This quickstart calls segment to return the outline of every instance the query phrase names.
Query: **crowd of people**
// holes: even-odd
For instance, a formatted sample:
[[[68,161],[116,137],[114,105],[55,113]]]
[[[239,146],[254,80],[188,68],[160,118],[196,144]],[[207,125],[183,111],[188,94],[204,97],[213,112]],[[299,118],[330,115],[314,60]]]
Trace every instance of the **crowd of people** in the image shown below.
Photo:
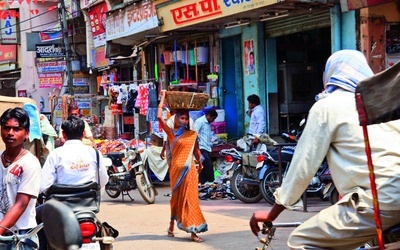
[[[317,101],[309,112],[307,123],[298,144],[286,177],[275,193],[276,204],[268,211],[256,211],[250,219],[250,229],[256,236],[260,231],[260,223],[274,221],[285,208],[290,210],[302,207],[301,196],[324,158],[326,157],[336,186],[342,197],[339,202],[321,211],[293,231],[288,241],[288,246],[293,249],[312,249],[319,248],[342,249],[356,248],[376,235],[372,193],[369,181],[363,134],[358,118],[354,97],[355,87],[361,81],[374,75],[362,53],[354,50],[342,50],[331,55],[326,63],[323,76],[324,92],[318,95]],[[22,108],[9,108],[0,116],[1,136],[6,148],[1,154],[0,203],[0,234],[6,234],[10,231],[23,234],[37,225],[36,216],[36,201],[40,193],[46,191],[53,183],[68,184],[78,184],[90,181],[98,182],[103,188],[109,179],[101,156],[98,161],[91,136],[84,121],[79,116],[79,109],[71,104],[68,118],[62,122],[60,135],[50,134],[55,138],[59,137],[63,145],[51,150],[42,168],[37,157],[22,146],[29,136],[30,122],[27,112]],[[211,123],[219,116],[215,110],[210,110],[194,122],[190,119],[188,109],[175,110],[175,114],[166,122],[163,117],[162,109],[164,105],[165,91],[161,91],[162,95],[157,115],[158,120],[166,136],[161,157],[165,157],[168,162],[171,193],[170,208],[170,221],[166,234],[171,237],[175,237],[175,226],[189,234],[192,241],[199,243],[205,240],[197,235],[208,230],[208,225],[201,210],[198,194],[198,183],[214,182],[214,172],[210,156],[211,148]],[[400,223],[399,211],[400,205],[398,182],[400,184],[400,124],[400,120],[369,126],[370,137],[374,142],[371,152],[375,167],[375,173],[383,230]],[[265,112],[257,95],[251,95],[247,97],[249,110],[245,113],[250,116],[249,133],[256,134],[266,133]],[[39,244],[39,239],[34,235],[31,240]],[[87,143],[83,142],[84,137],[88,139]]]

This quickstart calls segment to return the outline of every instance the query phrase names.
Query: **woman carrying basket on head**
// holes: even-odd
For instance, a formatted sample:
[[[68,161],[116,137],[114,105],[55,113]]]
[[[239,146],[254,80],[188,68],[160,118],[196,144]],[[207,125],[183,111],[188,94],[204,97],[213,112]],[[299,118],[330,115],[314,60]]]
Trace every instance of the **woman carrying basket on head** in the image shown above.
[[[197,132],[188,129],[189,117],[189,109],[184,109],[176,110],[176,114],[173,129],[168,127],[162,116],[162,110],[166,93],[163,89],[161,99],[157,115],[160,124],[168,136],[167,153],[167,160],[169,168],[170,185],[172,193],[172,196],[170,201],[171,219],[168,231],[168,236],[174,237],[174,222],[176,219],[178,228],[191,234],[192,241],[200,243],[204,240],[196,235],[198,233],[205,232],[209,229],[201,211],[198,196],[198,174],[203,167],[200,159],[201,155],[197,141]],[[193,158],[196,158],[198,165],[197,169]]]

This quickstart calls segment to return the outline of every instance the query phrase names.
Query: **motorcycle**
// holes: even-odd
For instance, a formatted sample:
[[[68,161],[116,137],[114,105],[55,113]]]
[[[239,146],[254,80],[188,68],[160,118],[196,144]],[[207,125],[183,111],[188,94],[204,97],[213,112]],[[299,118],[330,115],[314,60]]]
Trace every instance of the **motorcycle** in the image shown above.
[[[340,196],[336,188],[331,176],[330,170],[328,168],[328,171],[321,176],[321,181],[326,184],[323,192],[323,197],[324,199],[328,199],[332,205],[336,203],[340,198]]]
[[[72,210],[65,205],[57,201],[53,201],[43,206],[43,210],[44,214],[43,218],[43,222],[39,223],[24,234],[19,234],[11,230],[7,229],[3,235],[0,235],[0,249],[13,249],[17,250],[30,249],[38,249],[37,243],[30,239],[41,231],[45,231],[48,236],[49,244],[56,249],[78,249],[82,244],[82,236],[78,233],[79,229],[79,225]]]
[[[43,201],[43,205],[37,207],[36,211],[42,215],[40,219],[44,221],[46,204],[55,200],[71,208],[79,224],[82,240],[82,245],[80,249],[103,250],[110,250],[113,248],[112,244],[118,235],[118,231],[113,228],[105,222],[103,223],[97,218],[96,213],[98,213],[100,204],[100,192],[99,185],[95,182],[90,182],[78,185],[54,184],[48,188],[45,194],[42,195]],[[113,234],[107,235],[104,234],[106,228],[110,228]],[[53,249],[48,244],[47,249]],[[46,234],[46,239],[47,238],[47,231]]]
[[[255,151],[247,152],[240,152],[236,149],[232,149],[228,152],[226,152],[225,161],[228,164],[233,164],[229,169],[233,169],[233,173],[230,179],[231,187],[235,197],[245,203],[257,203],[263,198],[262,194],[260,190],[259,173],[259,169],[260,165],[259,162],[264,160],[264,154],[267,152],[268,146],[272,145],[276,142],[270,138],[267,134],[255,135],[248,134],[260,140],[260,142],[257,146]]]
[[[288,144],[282,144],[281,153],[281,174],[278,166],[279,160],[278,149],[276,148],[268,152],[266,158],[264,156],[263,165],[260,169],[260,190],[265,200],[272,205],[275,203],[274,193],[276,188],[280,186],[281,182],[280,176],[285,179],[290,163],[294,154],[296,146],[295,146],[302,133],[305,123],[305,119],[302,119],[297,130],[292,130],[288,133],[283,133],[282,136],[287,143]],[[325,159],[320,166],[317,172],[307,187],[306,192],[308,196],[314,196],[316,195],[323,200],[329,199],[324,192],[327,180],[323,180],[323,176],[330,170]]]
[[[43,227],[43,229],[47,236],[47,240],[49,245],[53,248],[58,250],[67,249],[69,250],[78,249],[82,246],[82,237],[79,224],[72,209],[66,205],[56,200],[49,200],[43,207],[42,223],[38,224],[36,228],[31,231],[31,235],[36,231],[35,229]],[[18,244],[18,241],[23,241],[22,237],[18,235],[14,235],[12,240]],[[30,237],[30,235],[28,234],[23,237]],[[1,237],[8,237],[6,236],[0,236]],[[4,240],[0,238],[0,241]]]
[[[122,194],[123,201],[126,194],[132,201],[133,199],[128,192],[137,188],[143,199],[149,204],[153,204],[155,201],[155,196],[158,194],[149,176],[149,170],[148,163],[143,163],[138,147],[128,146],[125,152],[110,152],[103,157],[111,159],[112,164],[110,164],[108,168],[109,180],[105,187],[105,190],[108,196],[112,198],[117,198]]]

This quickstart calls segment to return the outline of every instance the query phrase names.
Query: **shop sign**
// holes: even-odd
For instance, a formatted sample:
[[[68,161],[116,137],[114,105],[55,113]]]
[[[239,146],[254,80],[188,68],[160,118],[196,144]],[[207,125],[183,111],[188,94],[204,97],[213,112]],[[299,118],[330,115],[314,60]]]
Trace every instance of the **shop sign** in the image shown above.
[[[73,86],[74,94],[89,94],[89,86]]]
[[[58,44],[52,44],[48,45],[36,45],[36,57],[39,58],[45,58],[64,57],[65,55],[65,49],[62,45]]]
[[[116,11],[111,15],[107,17],[106,24],[106,37],[107,41],[132,35],[137,34],[141,32],[153,29],[158,27],[158,21],[156,9],[153,1],[146,2],[142,1],[140,4],[128,6],[120,11]]]
[[[89,16],[94,46],[95,48],[106,45],[106,30],[105,32],[107,13],[108,9],[106,4],[107,3],[103,2],[90,8],[88,12]]]
[[[167,5],[164,5],[158,8],[158,17],[163,19],[164,24],[161,27],[161,31],[164,32],[184,27],[201,23],[208,21],[230,16],[275,4],[280,1],[274,0],[202,0],[187,0],[183,1],[179,1],[173,2]]]
[[[15,62],[17,59],[16,55],[17,49],[17,45],[1,45],[0,43],[0,62],[7,61],[11,61]]]
[[[37,72],[40,73],[60,72],[62,72],[66,71],[66,61],[52,61],[50,62],[41,62],[37,63]]]
[[[41,42],[46,42],[56,40],[63,38],[63,34],[62,31],[42,31],[38,33],[40,34],[39,35]]]
[[[81,77],[83,78],[73,78],[73,86],[88,86],[89,84],[89,78],[85,78]]]
[[[16,64],[14,63],[2,63],[4,64],[0,64],[0,72],[12,70],[15,70],[16,68]]]
[[[93,50],[94,58],[95,63],[94,63],[93,67],[96,68],[104,67],[109,65],[109,59],[105,57],[106,53],[106,51],[105,46],[100,46],[102,47],[96,48]]]
[[[63,83],[63,79],[62,74],[64,73],[40,73],[38,74],[39,82],[39,87],[41,88],[45,88],[62,87]]]
[[[18,15],[16,10],[5,10],[7,11],[2,11],[2,17],[4,17],[0,19],[1,35],[1,44],[17,44],[18,42],[17,21],[16,19]]]

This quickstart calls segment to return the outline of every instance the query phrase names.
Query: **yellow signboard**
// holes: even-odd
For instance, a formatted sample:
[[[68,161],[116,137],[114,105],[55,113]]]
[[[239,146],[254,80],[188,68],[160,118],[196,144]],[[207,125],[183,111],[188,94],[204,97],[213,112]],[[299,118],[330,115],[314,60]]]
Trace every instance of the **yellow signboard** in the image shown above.
[[[217,19],[260,8],[279,2],[279,0],[183,0],[158,7],[158,18],[163,20],[163,24],[160,31],[164,32],[177,29],[184,27],[198,24],[204,22]]]

